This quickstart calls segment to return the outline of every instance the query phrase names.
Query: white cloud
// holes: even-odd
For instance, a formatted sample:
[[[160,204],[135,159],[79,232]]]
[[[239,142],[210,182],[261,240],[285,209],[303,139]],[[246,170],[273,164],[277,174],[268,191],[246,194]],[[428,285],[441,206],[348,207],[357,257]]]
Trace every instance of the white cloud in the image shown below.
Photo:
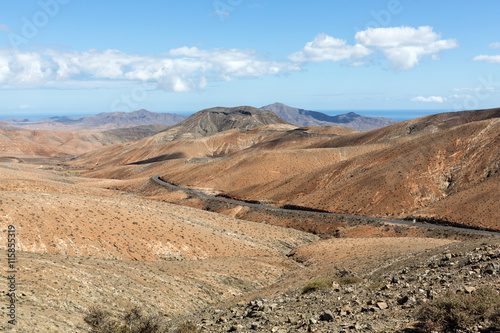
[[[490,63],[500,63],[500,55],[480,55],[473,58],[474,61],[484,61]]]
[[[227,81],[239,78],[249,78],[270,75],[278,75],[300,70],[299,66],[293,63],[273,61],[259,56],[255,50],[228,49],[202,50],[195,47],[191,48],[184,47],[169,51],[168,56],[132,55],[116,50],[108,50],[104,51],[90,50],[84,52],[52,50],[48,50],[38,53],[14,50],[0,50],[0,86],[8,87],[17,86],[66,87],[96,87],[124,85],[139,81],[152,81],[157,82],[159,87],[168,91],[181,92],[204,89],[209,81],[225,80]]]
[[[0,31],[10,32],[12,30],[7,26],[9,25],[3,24],[0,23]]]
[[[288,57],[291,61],[300,63],[305,62],[316,62],[333,61],[335,62],[348,59],[352,61],[369,55],[372,51],[364,46],[359,44],[352,45],[348,45],[345,40],[335,38],[323,33],[317,35],[312,42],[308,42],[301,51],[292,54]]]
[[[410,99],[413,102],[417,102],[436,103],[443,103],[448,100],[447,99],[443,97],[439,96],[432,96],[426,97],[422,96],[418,96]]]
[[[356,33],[355,38],[362,44],[366,46],[371,46],[380,49],[385,55],[390,62],[393,68],[399,70],[405,70],[410,69],[418,65],[423,56],[430,55],[434,60],[439,58],[438,53],[443,50],[450,49],[458,47],[458,42],[453,39],[440,40],[440,35],[433,32],[433,28],[429,26],[422,26],[417,28],[402,26],[403,27],[379,28],[372,28]]]
[[[26,104],[21,104],[23,105],[19,105],[19,109],[26,109],[30,107],[30,105]]]
[[[492,42],[494,43],[490,43],[489,46],[489,47],[493,49],[497,49],[500,48],[500,42]]]

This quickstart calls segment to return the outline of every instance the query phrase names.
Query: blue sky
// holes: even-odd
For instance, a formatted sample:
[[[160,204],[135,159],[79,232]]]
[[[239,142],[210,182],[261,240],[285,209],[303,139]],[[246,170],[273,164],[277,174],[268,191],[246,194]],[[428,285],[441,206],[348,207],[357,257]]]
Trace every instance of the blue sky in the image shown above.
[[[87,114],[117,111],[131,111],[142,108],[159,112],[191,112],[214,106],[252,105],[258,107],[278,101],[293,106],[315,110],[394,110],[403,114],[409,110],[441,110],[446,111],[500,107],[500,2],[492,0],[478,1],[374,0],[350,1],[314,1],[208,0],[158,1],[32,0],[16,1],[0,0],[0,118],[13,115],[34,116],[38,115]]]

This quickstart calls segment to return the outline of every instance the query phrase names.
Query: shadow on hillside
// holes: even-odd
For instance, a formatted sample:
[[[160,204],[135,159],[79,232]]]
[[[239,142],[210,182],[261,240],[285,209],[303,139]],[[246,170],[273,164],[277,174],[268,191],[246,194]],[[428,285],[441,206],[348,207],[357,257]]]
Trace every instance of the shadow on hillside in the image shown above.
[[[165,161],[170,160],[184,158],[186,155],[184,153],[180,152],[170,154],[166,154],[143,160],[126,164],[127,165],[140,165],[152,163]]]

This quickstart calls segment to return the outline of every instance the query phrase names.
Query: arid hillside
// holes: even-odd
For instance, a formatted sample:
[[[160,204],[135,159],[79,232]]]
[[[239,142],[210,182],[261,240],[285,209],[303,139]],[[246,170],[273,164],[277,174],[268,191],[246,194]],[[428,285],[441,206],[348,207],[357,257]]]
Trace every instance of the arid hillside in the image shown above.
[[[315,127],[273,130],[257,129],[250,131],[228,131],[202,139],[170,142],[161,133],[152,137],[83,156],[76,165],[95,168],[87,175],[111,178],[146,177],[159,174],[165,179],[181,185],[212,189],[240,199],[264,201],[280,204],[293,204],[342,213],[372,216],[406,217],[439,220],[479,227],[500,229],[497,204],[499,192],[489,190],[499,187],[500,159],[499,155],[500,109],[439,114],[415,119],[367,132],[325,131]]]
[[[113,184],[114,180],[95,180],[76,176],[74,172],[59,170],[51,166],[44,167],[11,161],[0,161],[0,249],[5,250],[7,243],[7,226],[13,223],[16,227],[19,287],[18,318],[23,332],[85,332],[83,317],[87,308],[97,304],[110,311],[119,313],[136,305],[164,313],[169,316],[177,315],[251,291],[255,291],[276,281],[288,271],[300,266],[286,256],[292,249],[318,240],[317,236],[295,230],[241,220],[196,209],[174,205],[121,192],[102,189]],[[0,301],[7,302],[8,297],[2,292]],[[0,271],[3,275],[8,265],[1,265]],[[3,319],[0,328],[5,328]]]
[[[163,127],[133,127],[135,128],[118,129],[100,133],[95,132],[91,133],[80,133],[49,131],[21,130],[6,130],[0,129],[0,157],[5,156],[30,157],[70,157],[98,149],[103,147],[115,145],[154,134],[163,129]]]
[[[498,248],[496,238],[416,227],[387,225],[381,222],[318,216],[292,212],[274,214],[241,206],[218,206],[177,190],[170,191],[149,178],[157,174],[180,185],[201,188],[207,193],[227,195],[281,205],[285,203],[370,215],[402,215],[398,207],[403,207],[407,216],[431,217],[479,225],[474,219],[481,214],[483,226],[494,227],[489,216],[497,216],[499,122],[494,110],[419,119],[364,133],[336,126],[299,128],[285,123],[273,123],[247,129],[236,128],[197,138],[165,140],[168,130],[143,139],[127,142],[108,133],[71,133],[40,131],[2,131],[0,169],[0,253],[6,250],[8,225],[16,225],[18,295],[17,306],[18,330],[24,332],[89,332],[82,318],[95,305],[121,319],[125,312],[136,306],[148,313],[157,313],[174,327],[188,319],[210,332],[227,331],[238,325],[251,328],[255,320],[232,308],[245,309],[248,301],[268,297],[283,299],[278,312],[265,312],[257,327],[265,332],[279,326],[283,329],[309,330],[308,317],[295,321],[289,314],[299,312],[316,319],[327,307],[344,306],[344,299],[314,295],[316,301],[300,295],[302,287],[312,280],[342,276],[345,272],[361,278],[363,287],[344,290],[358,302],[351,303],[353,316],[336,318],[335,324],[348,320],[367,321],[381,331],[402,329],[409,324],[408,314],[416,309],[398,307],[396,297],[385,292],[377,297],[388,304],[391,321],[386,321],[383,313],[362,313],[361,306],[374,296],[370,288],[373,283],[398,275],[411,259],[416,270],[404,275],[411,286],[397,285],[394,293],[433,291],[426,280],[414,284],[414,276],[423,275],[429,260],[437,260],[451,248],[465,261],[469,254],[460,254],[458,249],[484,253],[485,258],[493,258]],[[484,279],[475,275],[465,283],[477,287],[484,282],[498,284],[498,273],[485,275],[486,263],[478,268]],[[0,315],[0,331],[10,330],[3,311]],[[456,264],[462,275],[472,276],[468,269]],[[7,304],[9,296],[0,292],[0,302]],[[6,275],[8,265],[0,265],[0,273]],[[330,325],[322,321],[319,330]],[[427,193],[437,193],[429,200]]]

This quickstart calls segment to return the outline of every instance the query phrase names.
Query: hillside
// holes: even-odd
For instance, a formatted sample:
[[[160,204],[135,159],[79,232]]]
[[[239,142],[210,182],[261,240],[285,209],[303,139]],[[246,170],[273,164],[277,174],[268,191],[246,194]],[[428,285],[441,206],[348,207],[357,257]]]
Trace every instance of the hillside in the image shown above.
[[[34,157],[70,157],[104,147],[111,146],[154,134],[165,127],[147,127],[143,128],[132,128],[112,130],[107,132],[79,133],[52,131],[18,130],[6,130],[0,129],[0,156]]]
[[[0,121],[0,129],[15,130],[19,130],[22,128],[14,126],[9,124],[9,123],[2,121]]]
[[[495,202],[499,200],[498,191],[485,190],[499,187],[499,109],[433,115],[398,123],[386,127],[366,132],[322,133],[318,130],[293,128],[277,131],[259,130],[228,132],[201,139],[181,140],[175,143],[163,143],[162,133],[145,140],[86,155],[74,163],[88,167],[102,163],[87,174],[96,177],[148,177],[158,173],[165,179],[178,184],[210,189],[243,199],[293,204],[349,214],[434,219],[479,227],[500,229]],[[437,209],[446,203],[457,209]],[[108,157],[103,163],[102,153]],[[142,162],[136,166],[129,163]]]
[[[24,129],[35,130],[44,130],[74,132],[97,132],[121,128],[152,125],[159,126],[172,126],[188,117],[176,114],[164,113],[156,113],[142,109],[131,112],[122,112],[118,111],[111,113],[103,113],[82,117],[54,117],[36,120],[8,118],[3,120],[10,124]]]
[[[276,281],[286,272],[298,268],[298,264],[285,256],[292,248],[313,242],[319,237],[298,231],[245,221],[195,209],[183,207],[120,192],[103,189],[92,179],[77,177],[74,172],[46,165],[0,161],[0,209],[2,213],[0,228],[3,234],[11,223],[17,228],[17,270],[19,279],[17,305],[18,330],[24,332],[55,332],[85,332],[83,318],[85,310],[96,304],[116,314],[135,305],[151,311],[160,311],[169,316],[177,315],[248,292],[258,290]],[[1,312],[0,331],[6,329],[6,312]],[[7,237],[0,237],[0,249],[3,254],[7,244]],[[0,301],[8,303],[8,295],[0,293]],[[6,275],[7,265],[1,265],[0,274]],[[107,179],[106,186],[112,186],[114,182]]]
[[[130,142],[121,141],[128,129],[99,133],[71,133],[44,131],[1,131],[0,178],[0,229],[5,232],[9,223],[17,226],[18,330],[25,332],[89,332],[83,316],[95,305],[119,319],[136,305],[148,314],[158,313],[173,329],[190,320],[207,331],[321,331],[370,328],[382,332],[404,330],[414,327],[413,317],[421,305],[448,290],[498,286],[497,266],[499,249],[497,238],[411,226],[391,225],[376,221],[293,212],[273,212],[229,204],[216,204],[181,191],[168,189],[149,179],[158,173],[167,180],[213,194],[225,194],[243,199],[267,201],[271,205],[293,204],[358,214],[431,217],[496,229],[498,190],[499,109],[437,115],[400,123],[364,133],[343,127],[298,127],[271,117],[274,123],[266,124],[268,113],[232,114],[209,113],[214,134],[204,137],[197,126],[186,126],[178,139],[168,142],[170,129]],[[310,281],[345,277],[359,277],[357,285],[334,287],[304,295],[301,290]],[[8,330],[5,311],[0,314],[0,330]],[[0,237],[0,252],[5,253],[7,237]],[[321,320],[328,309],[335,315],[332,320]],[[7,293],[0,293],[0,301],[8,303]],[[136,128],[137,134],[158,128]],[[7,275],[7,265],[2,265],[0,274]]]
[[[397,122],[397,121],[389,118],[379,117],[372,117],[361,115],[352,112],[335,116],[330,116],[324,113],[291,107],[281,103],[274,103],[261,108],[272,111],[285,120],[293,124],[300,126],[324,126],[335,125],[348,127],[360,131],[367,131],[386,126]]]

